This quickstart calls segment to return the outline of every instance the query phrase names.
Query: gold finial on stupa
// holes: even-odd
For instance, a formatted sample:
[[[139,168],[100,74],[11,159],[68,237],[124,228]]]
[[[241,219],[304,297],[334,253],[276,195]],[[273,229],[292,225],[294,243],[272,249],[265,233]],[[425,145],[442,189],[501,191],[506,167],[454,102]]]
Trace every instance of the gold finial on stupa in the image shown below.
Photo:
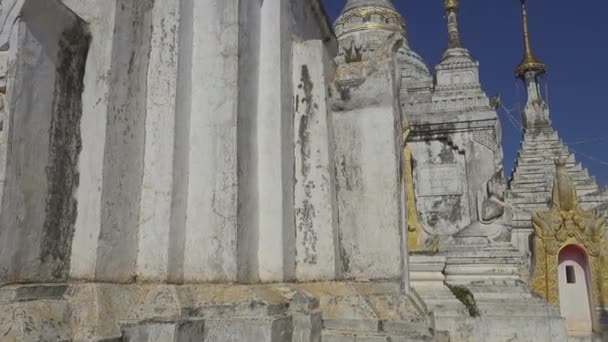
[[[445,0],[445,11],[448,12],[457,12],[459,8],[459,4],[458,0]]]
[[[520,0],[522,8],[523,31],[524,39],[524,56],[522,61],[515,70],[515,76],[524,79],[526,72],[533,72],[537,75],[545,74],[546,70],[546,65],[535,57],[534,57],[531,46],[529,33],[528,26],[528,22],[526,6],[526,0]]]

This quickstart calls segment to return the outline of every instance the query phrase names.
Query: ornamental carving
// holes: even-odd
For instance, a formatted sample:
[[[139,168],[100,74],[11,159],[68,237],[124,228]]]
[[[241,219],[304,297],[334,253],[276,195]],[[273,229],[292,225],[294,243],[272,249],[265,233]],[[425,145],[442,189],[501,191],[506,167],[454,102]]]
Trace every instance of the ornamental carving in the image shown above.
[[[24,4],[24,0],[0,0],[0,48],[4,47],[8,44],[13,27],[16,20]]]
[[[556,162],[556,171],[550,211],[535,213],[532,218],[534,229],[534,267],[530,286],[535,293],[545,299],[552,305],[559,305],[558,263],[560,251],[570,245],[575,245],[581,248],[587,254],[591,276],[591,293],[595,302],[601,306],[608,304],[608,250],[605,238],[605,219],[591,211],[584,210],[578,203],[575,185],[567,173],[565,162]]]
[[[393,19],[402,26],[406,26],[403,19],[396,11],[386,8],[382,7],[364,7],[351,10],[345,13],[337,20],[336,24],[345,24],[349,22],[354,17],[362,19],[364,21],[371,21],[371,17],[374,15],[378,15],[382,17],[387,20]]]
[[[405,33],[405,22],[397,11],[383,7],[363,7],[350,10],[342,14],[335,23],[335,28],[337,36],[339,37],[347,33],[365,30],[384,30]]]
[[[498,149],[496,133],[493,129],[491,130],[477,130],[473,132],[473,139],[478,143],[484,146],[495,153]]]

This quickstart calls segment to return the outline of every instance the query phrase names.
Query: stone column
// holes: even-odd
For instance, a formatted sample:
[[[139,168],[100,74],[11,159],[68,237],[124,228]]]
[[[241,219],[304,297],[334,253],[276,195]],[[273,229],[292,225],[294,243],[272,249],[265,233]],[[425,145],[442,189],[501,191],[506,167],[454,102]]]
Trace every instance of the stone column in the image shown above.
[[[334,100],[332,107],[332,117],[336,146],[335,158],[338,192],[340,258],[344,277],[355,279],[396,279],[403,276],[402,270],[407,268],[407,246],[402,246],[404,230],[402,191],[401,174],[401,119],[398,86],[392,52],[385,46],[367,61],[339,65],[337,77],[332,89]],[[402,259],[402,250],[405,255]]]

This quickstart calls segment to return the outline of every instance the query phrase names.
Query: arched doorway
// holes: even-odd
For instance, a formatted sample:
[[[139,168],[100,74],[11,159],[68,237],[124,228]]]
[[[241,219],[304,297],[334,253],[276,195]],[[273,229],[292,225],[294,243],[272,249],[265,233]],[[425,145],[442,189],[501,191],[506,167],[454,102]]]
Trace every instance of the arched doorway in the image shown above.
[[[566,325],[569,332],[592,332],[593,330],[591,292],[591,281],[589,265],[587,254],[584,250],[575,245],[568,245],[561,250],[559,256],[558,276],[559,288],[560,310],[562,315],[566,320]]]

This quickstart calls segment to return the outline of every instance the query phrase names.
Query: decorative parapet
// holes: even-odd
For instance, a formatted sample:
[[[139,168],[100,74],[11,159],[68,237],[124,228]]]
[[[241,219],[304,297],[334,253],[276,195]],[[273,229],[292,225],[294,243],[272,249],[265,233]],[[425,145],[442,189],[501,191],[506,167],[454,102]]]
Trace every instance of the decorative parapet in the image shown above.
[[[472,96],[438,96],[434,93],[431,101],[421,102],[404,103],[404,111],[415,115],[431,113],[432,114],[440,112],[453,112],[477,110],[490,110],[491,108],[489,99],[483,94]]]
[[[357,8],[345,11],[336,21],[334,26],[337,37],[340,38],[349,33],[366,30],[382,30],[394,32],[405,33],[405,22],[401,16],[396,10],[384,7],[376,6],[365,7]]]

